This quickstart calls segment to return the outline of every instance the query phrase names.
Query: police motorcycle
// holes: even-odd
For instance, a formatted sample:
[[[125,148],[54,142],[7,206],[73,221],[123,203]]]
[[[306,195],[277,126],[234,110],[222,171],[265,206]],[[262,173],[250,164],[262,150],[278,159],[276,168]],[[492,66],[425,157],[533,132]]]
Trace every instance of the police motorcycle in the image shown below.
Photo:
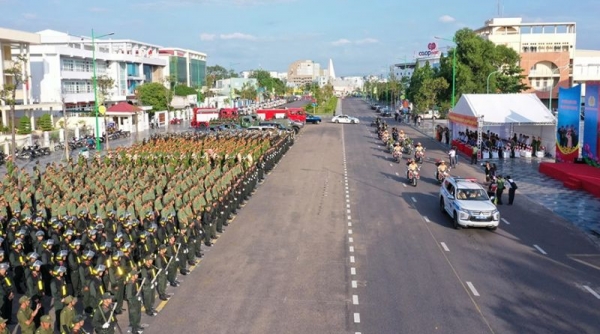
[[[423,147],[422,146],[422,150],[418,151],[415,148],[415,152],[414,156],[415,160],[418,164],[423,164],[425,153],[425,148]],[[420,143],[417,143],[417,146],[420,146]]]
[[[400,163],[402,158],[402,149],[399,143],[397,142],[395,142],[393,147],[392,156],[394,160],[398,163]]]
[[[412,170],[407,167],[407,177],[409,184],[410,184],[414,187],[416,187],[419,179],[420,179],[420,171],[421,167],[419,166],[415,169],[417,170]],[[409,163],[410,165],[410,161],[409,159]]]
[[[447,166],[446,170],[442,172],[439,171],[439,167],[442,163],[444,164],[446,163],[442,160],[439,161],[435,163],[436,167],[437,167],[435,173],[435,178],[438,182],[440,185],[444,180],[444,179],[448,177],[450,175],[449,173],[451,169],[451,167],[449,166]]]
[[[408,137],[401,141],[401,145],[404,153],[408,155],[412,155],[413,153],[414,147],[413,149],[412,140]]]
[[[380,117],[376,117],[371,123],[371,127],[372,126],[378,127],[381,123],[381,119]]]

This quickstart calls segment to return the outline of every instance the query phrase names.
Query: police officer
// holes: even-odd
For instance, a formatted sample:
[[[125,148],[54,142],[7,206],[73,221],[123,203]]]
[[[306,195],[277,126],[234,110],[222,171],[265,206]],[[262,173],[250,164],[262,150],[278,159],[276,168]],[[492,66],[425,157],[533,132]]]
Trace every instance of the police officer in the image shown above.
[[[128,270],[124,264],[124,259],[122,251],[118,251],[112,255],[112,264],[108,271],[112,294],[115,296],[116,302],[115,314],[121,314],[122,310],[124,294],[124,287]]]
[[[164,301],[169,299],[170,295],[166,293],[166,288],[168,280],[167,279],[167,273],[168,259],[166,255],[167,249],[167,245],[161,244],[158,248],[158,253],[155,260],[155,265],[159,270],[157,282],[157,291],[160,299]]]
[[[69,295],[65,298],[64,302],[66,306],[63,309],[60,314],[60,318],[61,328],[60,333],[62,334],[69,333],[72,327],[74,322],[74,318],[76,314],[75,306],[78,300],[74,297]]]
[[[22,296],[19,300],[20,307],[17,313],[17,317],[22,334],[33,334],[36,327],[35,322],[35,318],[41,308],[41,304],[38,304],[35,309],[32,310],[30,307],[30,298],[26,296]]]
[[[51,282],[51,294],[53,298],[54,310],[55,310],[56,328],[59,332],[61,327],[60,320],[60,314],[65,305],[63,300],[68,296],[67,285],[64,276],[66,272],[66,268],[63,266],[59,266],[54,268],[53,273],[52,271],[53,278]]]
[[[147,315],[151,316],[155,316],[157,313],[154,308],[155,298],[155,287],[157,276],[158,270],[153,265],[153,257],[149,254],[144,260],[144,265],[141,267],[140,274],[141,277],[144,282],[142,286],[143,300],[144,305]]]
[[[41,324],[39,328],[35,331],[35,334],[54,334],[54,332],[52,324],[52,319],[49,315],[45,315],[41,317]]]
[[[3,319],[7,319],[8,324],[12,324],[12,307],[13,301],[15,294],[14,289],[14,285],[12,279],[8,275],[8,271],[10,267],[8,263],[0,263],[0,304],[0,311]]]
[[[96,334],[114,334],[117,320],[113,312],[113,297],[110,293],[106,293],[102,295],[102,301],[95,309],[92,321],[92,325]]]
[[[133,333],[141,334],[143,331],[140,324],[141,318],[141,313],[142,299],[140,295],[142,287],[141,288],[138,279],[138,271],[134,269],[128,276],[127,283],[125,289],[125,294],[128,304],[128,312],[131,331]]]

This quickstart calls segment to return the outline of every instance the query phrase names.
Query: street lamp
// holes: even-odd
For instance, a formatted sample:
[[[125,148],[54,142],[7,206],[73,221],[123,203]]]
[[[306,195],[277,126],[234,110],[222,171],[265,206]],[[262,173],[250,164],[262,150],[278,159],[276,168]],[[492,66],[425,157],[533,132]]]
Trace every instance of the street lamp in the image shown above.
[[[501,71],[499,70],[497,70],[492,72],[487,76],[486,85],[486,94],[489,94],[490,86],[490,79],[492,75],[496,73],[500,73]]]
[[[454,108],[455,104],[456,82],[456,54],[457,44],[454,37],[451,39],[444,38],[435,36],[434,38],[436,39],[448,41],[454,43],[455,47],[453,49],[453,56],[452,77],[452,90],[451,105],[452,109]]]
[[[554,82],[554,77],[552,76],[551,75],[552,83],[549,87],[549,97],[548,108],[552,113],[552,94],[554,89],[560,82],[560,78],[561,70],[562,70],[569,67],[569,65],[566,65],[561,67],[557,67],[551,70],[553,76],[556,72],[558,69],[559,78],[558,76],[558,80],[555,85]]]
[[[93,28],[91,32],[93,55],[93,80],[94,100],[94,104],[96,127],[96,150],[99,152],[101,148],[100,147],[99,121],[99,111],[97,91],[97,81],[96,58],[96,54],[95,39],[110,36],[115,34],[113,32],[103,35],[99,36],[95,36]]]

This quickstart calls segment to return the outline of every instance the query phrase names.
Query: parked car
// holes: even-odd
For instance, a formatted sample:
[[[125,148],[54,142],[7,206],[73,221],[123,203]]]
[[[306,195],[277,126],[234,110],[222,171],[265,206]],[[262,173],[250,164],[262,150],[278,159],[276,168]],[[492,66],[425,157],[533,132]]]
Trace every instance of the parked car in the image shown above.
[[[424,119],[431,119],[436,120],[434,119],[439,119],[440,117],[439,111],[435,110],[429,110],[425,112],[420,114],[423,120]]]
[[[321,123],[322,119],[318,116],[316,116],[312,114],[308,114],[306,119],[306,123],[318,124]]]
[[[346,123],[357,124],[359,123],[359,119],[348,115],[340,115],[332,117],[332,121],[334,123]]]
[[[390,108],[389,107],[385,107],[381,109],[381,117],[390,117],[392,116],[392,112]]]
[[[446,177],[442,183],[439,194],[439,202],[440,210],[448,214],[452,219],[454,228],[465,227],[483,227],[492,230],[496,230],[499,224],[500,218],[500,213],[493,202],[493,198],[489,197],[485,189],[473,179],[469,179],[454,177]]]

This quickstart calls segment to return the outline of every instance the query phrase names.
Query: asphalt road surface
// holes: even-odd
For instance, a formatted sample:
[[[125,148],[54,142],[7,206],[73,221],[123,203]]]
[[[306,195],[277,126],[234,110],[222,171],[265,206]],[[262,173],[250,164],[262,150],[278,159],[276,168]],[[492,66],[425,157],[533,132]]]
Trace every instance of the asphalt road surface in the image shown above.
[[[291,149],[191,274],[186,277],[169,302],[160,304],[158,317],[142,319],[150,325],[144,333],[376,333],[598,333],[600,326],[600,267],[587,264],[586,257],[599,254],[599,249],[580,231],[553,213],[517,194],[514,206],[499,206],[503,220],[498,230],[469,229],[453,230],[449,219],[438,207],[438,184],[434,179],[435,159],[445,157],[441,145],[406,126],[401,128],[427,148],[427,159],[421,171],[422,178],[416,188],[406,185],[404,164],[395,164],[378,140],[370,122],[374,114],[362,100],[348,98],[343,101],[343,113],[359,117],[362,124],[333,124],[307,125]],[[480,167],[461,164],[451,174],[467,177],[483,177]]]

